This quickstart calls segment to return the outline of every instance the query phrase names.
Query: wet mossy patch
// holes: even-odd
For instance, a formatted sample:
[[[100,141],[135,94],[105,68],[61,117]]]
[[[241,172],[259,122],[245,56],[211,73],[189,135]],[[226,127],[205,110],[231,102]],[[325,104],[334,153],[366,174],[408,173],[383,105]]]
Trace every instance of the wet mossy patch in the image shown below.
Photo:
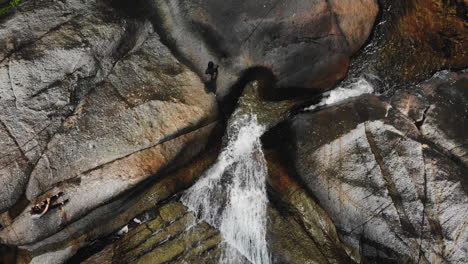
[[[12,0],[7,3],[8,4],[0,5],[0,17],[1,17],[9,13],[15,9],[23,0]]]

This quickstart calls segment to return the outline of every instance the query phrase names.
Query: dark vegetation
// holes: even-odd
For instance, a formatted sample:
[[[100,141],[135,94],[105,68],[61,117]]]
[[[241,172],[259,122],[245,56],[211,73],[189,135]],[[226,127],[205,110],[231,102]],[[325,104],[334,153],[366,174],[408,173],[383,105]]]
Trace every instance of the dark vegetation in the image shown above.
[[[9,13],[15,9],[23,0],[12,0],[7,3],[8,4],[0,5],[0,17],[1,17]]]

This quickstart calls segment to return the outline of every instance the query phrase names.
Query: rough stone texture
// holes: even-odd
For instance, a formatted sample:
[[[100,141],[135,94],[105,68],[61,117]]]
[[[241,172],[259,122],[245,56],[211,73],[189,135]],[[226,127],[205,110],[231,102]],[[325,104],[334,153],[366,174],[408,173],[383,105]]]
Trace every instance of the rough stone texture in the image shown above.
[[[218,150],[217,145],[213,145],[213,147],[204,152],[195,159],[183,167],[172,172],[148,186],[138,186],[132,191],[107,204],[93,210],[85,216],[67,226],[53,235],[35,243],[22,246],[20,247],[29,251],[32,256],[37,257],[51,252],[58,251],[70,246],[81,247],[86,251],[91,242],[96,241],[113,233],[125,226],[135,224],[133,220],[136,217],[140,219],[151,219],[153,208],[157,209],[175,194],[187,188],[214,162]],[[85,258],[82,253],[78,252],[76,258],[81,261]]]
[[[151,35],[139,49],[118,62],[105,82],[97,87],[80,103],[74,114],[64,122],[63,130],[56,134],[48,145],[48,149],[42,156],[31,175],[27,191],[28,198],[34,197],[38,194],[49,189],[53,184],[81,176],[82,174],[91,173],[97,168],[135,153],[151,148],[175,138],[214,120],[216,106],[214,98],[205,91],[204,86],[199,80],[197,76],[175,60],[167,49],[159,41],[158,35]],[[164,160],[161,165],[171,161],[171,155],[161,153]],[[141,180],[150,175],[143,172]]]
[[[67,260],[69,255],[73,254],[77,251],[77,247],[70,246],[70,247],[60,250],[53,252],[47,253],[34,258],[31,260],[30,264],[45,264],[43,263],[52,264],[59,264],[63,263]]]
[[[437,73],[430,79],[422,83],[409,91],[398,92],[391,99],[392,105],[404,114],[413,119],[416,125],[424,137],[462,162],[467,166],[468,164],[468,141],[466,133],[468,130],[468,74],[464,72],[457,73],[445,71]]]
[[[385,260],[396,262],[407,261],[423,263],[467,263],[468,249],[466,223],[468,208],[468,198],[466,194],[466,183],[467,167],[455,159],[446,151],[424,134],[424,126],[430,126],[445,132],[437,135],[445,135],[444,140],[449,141],[452,134],[460,136],[457,140],[467,140],[468,134],[457,134],[459,124],[444,121],[444,127],[432,126],[428,119],[420,120],[417,107],[412,111],[400,111],[405,102],[393,101],[395,108],[375,97],[359,99],[315,113],[304,113],[297,116],[291,121],[291,140],[296,169],[302,180],[330,216],[344,241],[354,248],[358,248],[366,258],[377,262]],[[440,108],[440,112],[465,109],[466,97],[451,101],[455,105],[449,105],[446,100],[435,101],[434,109]],[[459,80],[443,88],[442,94],[460,96]],[[465,113],[458,122],[466,122],[467,115]],[[415,122],[414,115],[422,124]],[[422,127],[422,134],[417,128]]]
[[[349,248],[340,241],[334,225],[326,212],[306,192],[291,176],[287,169],[281,165],[281,160],[274,151],[266,151],[266,157],[268,164],[268,182],[274,192],[276,197],[270,197],[269,220],[268,234],[273,263],[288,263],[292,264],[313,263],[362,263],[358,252]]]
[[[129,51],[138,38],[144,37],[151,28],[149,24],[134,20],[125,20],[105,11],[107,7],[90,2],[87,10],[81,1],[66,1],[70,5],[77,5],[77,7],[68,6],[60,1],[40,1],[39,5],[33,7],[32,3],[25,4],[12,16],[5,18],[0,25],[0,104],[1,129],[7,133],[3,135],[1,141],[6,143],[4,149],[9,152],[3,154],[1,162],[2,171],[1,182],[6,183],[5,191],[0,194],[0,211],[3,211],[14,204],[21,195],[32,167],[36,164],[51,137],[58,131],[66,117],[72,114],[81,98],[94,88],[94,84],[102,80],[107,76],[115,62],[125,53]],[[8,150],[9,140],[14,140],[16,149]],[[23,162],[23,166],[16,165]]]
[[[83,262],[84,263],[180,263],[216,263],[215,259],[219,256],[219,250],[217,248],[220,241],[220,235],[218,231],[207,224],[203,222],[198,221],[193,213],[187,211],[186,207],[178,202],[171,202],[159,208],[155,214],[154,218],[136,227],[116,242],[107,247],[102,251]]]
[[[151,209],[151,203],[143,203],[139,201],[132,210],[142,210],[142,205],[146,208],[145,212],[136,218],[145,222],[137,225],[133,220],[125,225],[130,228],[127,233],[82,262],[83,263],[217,263],[222,250],[219,246],[221,239],[220,233],[205,223],[200,221],[179,202],[172,201]],[[271,219],[269,227],[269,239],[274,263],[353,263],[359,260],[358,254],[341,243],[332,222],[327,216],[326,212],[311,199],[307,195],[290,177],[283,167],[277,164],[275,159],[269,154],[270,183],[278,194],[282,204],[287,204],[288,209],[278,208],[273,203],[269,209],[269,219]],[[214,155],[209,155],[191,164],[201,164],[210,165],[214,160]],[[155,188],[143,196],[148,197],[157,193]],[[189,166],[172,176],[187,172]],[[193,176],[199,176],[202,171],[197,169]]]
[[[271,69],[278,79],[278,87],[328,88],[346,75],[350,55],[358,49],[367,39],[378,11],[377,3],[373,0],[360,1],[357,5],[355,1],[341,0],[328,1],[324,0],[286,2],[275,0],[245,1],[177,1],[153,0],[151,7],[156,15],[159,32],[164,32],[165,42],[191,65],[200,75],[204,74],[208,61],[213,61],[220,66],[220,73],[216,84],[221,95],[225,94],[243,70],[255,66],[263,66]]]
[[[217,113],[214,95],[208,93],[197,75],[181,64],[161,42],[148,21],[133,19],[103,3],[81,6],[80,12],[60,25],[50,23],[42,36],[25,41],[18,47],[12,48],[0,65],[0,134],[4,159],[0,182],[6,186],[1,193],[0,211],[5,210],[14,205],[23,192],[27,181],[26,197],[33,203],[40,194],[54,194],[58,188],[65,193],[70,202],[58,209],[52,210],[40,219],[32,219],[29,213],[30,203],[11,225],[0,230],[0,240],[6,244],[24,245],[39,242],[75,222],[77,229],[68,233],[83,232],[92,225],[93,221],[103,218],[118,206],[123,206],[124,200],[114,200],[151,176],[177,167],[186,162],[203,149],[214,125]],[[25,4],[18,11],[18,17],[33,23],[41,23],[33,14],[35,9]],[[3,33],[13,35],[12,27],[27,25],[15,15],[2,24]],[[48,8],[54,10],[59,1],[50,1]],[[101,214],[96,208],[114,202],[113,207],[102,208]],[[61,13],[51,13],[47,16],[61,16]],[[87,215],[83,222],[76,221]],[[5,46],[10,47],[7,42],[1,41]],[[74,12],[71,6],[68,12]]]
[[[379,77],[381,86],[380,91],[408,88],[430,77],[434,72],[445,69],[460,70],[468,67],[468,53],[467,0],[461,0],[447,1],[443,0],[379,0],[381,11],[380,20],[376,24],[369,44],[352,63],[351,74],[357,76],[369,72]]]
[[[421,87],[425,93],[429,94],[428,99],[430,105],[426,109],[424,121],[421,126],[421,132],[425,137],[448,151],[460,159],[468,168],[468,73],[458,73],[442,72],[433,77],[432,79],[422,84]]]

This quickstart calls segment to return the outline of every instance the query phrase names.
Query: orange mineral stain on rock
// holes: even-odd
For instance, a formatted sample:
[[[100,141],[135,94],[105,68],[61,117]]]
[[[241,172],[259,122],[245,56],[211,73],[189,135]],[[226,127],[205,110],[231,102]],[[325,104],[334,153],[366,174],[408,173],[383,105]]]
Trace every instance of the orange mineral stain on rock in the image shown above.
[[[460,13],[463,3],[456,3],[459,1],[427,0],[403,0],[395,4],[404,6],[404,14],[397,15],[387,22],[384,43],[382,50],[378,52],[379,60],[375,66],[379,69],[392,68],[393,74],[404,81],[413,81],[421,79],[438,70],[445,68],[459,69],[466,68],[468,64],[468,23]]]

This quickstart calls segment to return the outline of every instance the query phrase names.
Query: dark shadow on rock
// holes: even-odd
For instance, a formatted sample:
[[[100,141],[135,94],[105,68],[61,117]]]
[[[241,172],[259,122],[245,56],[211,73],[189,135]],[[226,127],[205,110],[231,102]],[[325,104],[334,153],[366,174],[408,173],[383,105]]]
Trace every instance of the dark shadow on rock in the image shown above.
[[[288,173],[301,187],[308,195],[310,197],[320,205],[319,201],[316,196],[312,193],[304,182],[298,174],[295,165],[294,160],[296,160],[292,153],[296,153],[292,149],[293,147],[291,143],[292,133],[295,133],[291,128],[290,121],[287,120],[280,123],[265,133],[261,138],[262,145],[264,149],[269,150],[267,149],[273,150],[276,155],[277,160],[282,164]]]
[[[15,263],[16,263],[17,248],[0,244],[0,263],[4,264]]]
[[[132,1],[120,0],[107,0],[107,1],[111,7],[119,11],[127,17],[130,18],[141,20],[147,19],[150,15],[150,13],[146,7],[145,9],[145,0],[136,0]]]
[[[187,159],[187,154],[198,139],[196,138],[186,144],[186,146],[178,153],[174,159],[158,172],[154,175],[141,182],[137,186],[126,191],[111,201],[105,204],[115,202],[122,203],[122,206],[114,215],[124,214],[126,210],[136,205],[142,199],[146,196],[153,186],[166,177],[171,177],[171,174],[189,167],[196,163],[200,157],[212,155],[215,153],[219,153],[221,140],[224,130],[222,126],[218,124],[212,131],[205,146],[200,152],[200,154]],[[72,264],[77,263],[81,263],[93,255],[101,251],[107,246],[121,238],[115,234],[116,230],[114,232],[105,234],[102,237],[95,240],[78,250],[66,263]],[[151,211],[170,201],[179,199],[180,192],[176,190],[173,194],[167,198],[160,201],[153,205],[151,209],[132,216],[131,219],[136,218],[142,219],[141,216],[147,213],[152,213]],[[186,189],[190,187],[185,184],[183,179],[178,180],[174,179],[177,185],[180,185],[180,189]],[[127,224],[130,230],[137,225],[132,219]]]
[[[267,96],[267,91],[269,87],[273,87],[276,82],[276,78],[270,69],[265,67],[258,66],[247,69],[242,72],[234,85],[229,89],[229,93],[220,100],[218,102],[219,109],[223,120],[227,121],[236,108],[238,101],[242,94],[244,89],[248,83],[255,80],[259,80],[260,90],[260,95],[263,97]]]
[[[241,73],[235,84],[229,89],[229,93],[222,98],[218,102],[219,109],[223,120],[228,120],[231,115],[234,111],[237,105],[239,98],[242,96],[244,89],[249,82],[255,81],[259,81],[259,93],[260,99],[267,101],[273,101],[294,100],[303,101],[303,103],[297,104],[292,111],[298,111],[308,105],[319,102],[320,98],[320,94],[324,90],[315,90],[299,87],[293,87],[281,88],[277,87],[277,78],[269,67],[257,66],[245,70]]]

